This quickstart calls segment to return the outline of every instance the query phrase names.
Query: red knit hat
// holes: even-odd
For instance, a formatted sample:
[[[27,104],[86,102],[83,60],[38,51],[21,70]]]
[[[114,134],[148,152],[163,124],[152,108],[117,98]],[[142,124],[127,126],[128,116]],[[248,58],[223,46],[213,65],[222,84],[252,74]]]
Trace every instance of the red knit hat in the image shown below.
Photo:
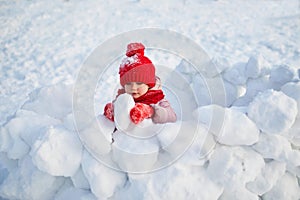
[[[120,84],[124,87],[125,84],[129,82],[142,82],[146,84],[151,88],[155,86],[156,79],[155,76],[155,68],[150,59],[145,56],[144,57],[144,52],[145,46],[141,43],[131,43],[127,45],[126,57],[121,64],[119,69],[120,79]]]

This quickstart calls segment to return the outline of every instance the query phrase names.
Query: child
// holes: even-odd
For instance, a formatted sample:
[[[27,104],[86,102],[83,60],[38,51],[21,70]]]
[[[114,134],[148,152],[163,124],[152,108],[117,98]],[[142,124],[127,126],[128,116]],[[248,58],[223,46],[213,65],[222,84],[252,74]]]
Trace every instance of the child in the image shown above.
[[[141,122],[147,118],[151,118],[154,123],[160,123],[175,122],[177,118],[175,113],[169,103],[164,97],[163,91],[161,90],[160,79],[155,76],[155,68],[150,59],[144,56],[144,45],[140,43],[131,43],[127,45],[126,57],[121,64],[119,70],[120,79],[120,83],[122,87],[118,92],[118,96],[124,93],[130,94],[134,98],[135,105],[130,111],[130,118],[133,123],[137,124]],[[114,120],[113,103],[107,103],[104,109],[104,115],[113,122]]]

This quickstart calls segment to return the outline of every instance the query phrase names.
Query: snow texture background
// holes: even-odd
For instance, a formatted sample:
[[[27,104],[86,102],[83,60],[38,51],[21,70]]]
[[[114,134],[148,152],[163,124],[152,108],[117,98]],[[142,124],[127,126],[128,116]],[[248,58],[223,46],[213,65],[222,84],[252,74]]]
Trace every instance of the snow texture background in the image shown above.
[[[50,1],[26,0],[0,0],[1,51],[0,96],[0,199],[54,199],[58,200],[69,199],[209,199],[265,199],[300,200],[300,80],[300,2],[296,0],[201,0],[149,1],[145,0],[107,1],[54,0]],[[177,123],[164,125],[161,132],[155,137],[142,143],[129,137],[120,130],[112,146],[109,142],[99,146],[98,139],[110,141],[114,126],[100,115],[105,104],[114,97],[118,83],[119,58],[114,62],[98,81],[93,105],[98,121],[87,129],[85,133],[95,133],[88,136],[93,149],[109,160],[104,164],[87,150],[78,136],[74,122],[72,105],[73,91],[79,71],[94,50],[106,41],[120,34],[142,28],[156,28],[175,31],[191,39],[204,49],[218,70],[207,69],[202,77],[179,56],[161,51],[148,50],[146,54],[156,66],[168,66],[169,72],[179,75],[187,82],[184,86],[171,81],[169,74],[159,74],[166,86],[164,91],[180,117]],[[157,149],[170,144],[180,129],[196,135],[192,143],[184,154],[162,169],[147,173],[127,173],[132,169],[151,169],[160,159]],[[223,79],[227,103],[211,102],[206,86],[217,87],[217,75]],[[186,93],[178,94],[185,86],[191,89],[197,100],[197,104],[191,104],[187,97],[184,101],[184,107],[177,102],[176,95],[191,95]],[[131,157],[117,150],[121,149],[125,151],[153,152],[149,156]],[[119,112],[121,125],[128,129],[129,122],[126,113]],[[149,134],[158,127],[146,121],[142,128]],[[213,121],[216,116],[224,116],[221,130]],[[181,147],[179,142],[177,147],[167,149],[170,155],[176,155]],[[119,104],[129,110],[132,106],[124,97]],[[101,130],[105,133],[104,138],[97,135],[97,123],[101,124]],[[215,93],[215,99],[222,98],[222,94]],[[187,140],[180,134],[183,143]],[[126,46],[120,46],[122,52]]]

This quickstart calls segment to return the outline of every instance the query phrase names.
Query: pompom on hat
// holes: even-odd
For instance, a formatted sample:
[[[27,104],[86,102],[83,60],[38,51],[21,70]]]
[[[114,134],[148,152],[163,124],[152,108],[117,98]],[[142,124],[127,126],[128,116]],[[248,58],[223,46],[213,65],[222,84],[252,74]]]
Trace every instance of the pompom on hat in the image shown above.
[[[120,84],[124,87],[125,84],[129,82],[142,82],[146,84],[151,88],[155,86],[156,79],[155,74],[155,68],[150,59],[145,56],[144,57],[144,52],[145,46],[141,43],[131,43],[127,45],[126,57],[127,56],[122,62],[119,69],[120,80]]]

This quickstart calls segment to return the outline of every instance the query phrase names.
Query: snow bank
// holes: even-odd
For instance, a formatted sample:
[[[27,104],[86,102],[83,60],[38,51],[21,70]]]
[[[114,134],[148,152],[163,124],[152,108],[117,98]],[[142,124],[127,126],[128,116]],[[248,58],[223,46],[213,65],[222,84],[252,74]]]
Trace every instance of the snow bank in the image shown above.
[[[72,85],[61,83],[34,91],[27,102],[1,129],[0,140],[1,160],[0,171],[0,197],[10,199],[64,199],[73,197],[79,199],[104,199],[109,198],[118,199],[128,196],[138,199],[175,199],[179,198],[202,199],[260,199],[296,199],[300,197],[298,180],[300,175],[299,115],[298,111],[300,98],[299,81],[287,68],[271,68],[263,62],[261,57],[251,57],[247,63],[240,63],[222,72],[225,93],[230,95],[226,104],[211,104],[208,88],[199,92],[206,97],[206,101],[198,101],[199,106],[178,122],[159,125],[153,124],[151,120],[146,120],[137,126],[130,121],[129,112],[135,103],[129,95],[120,95],[115,104],[115,120],[118,130],[114,132],[114,124],[101,115],[97,116],[93,122],[80,133],[85,137],[78,137],[71,109],[70,92]],[[177,68],[185,76],[187,86],[193,87],[196,92],[198,82],[205,83],[206,77],[190,71],[183,61]],[[46,99],[55,99],[58,103],[56,109],[50,109]],[[237,95],[238,87],[244,87],[247,92]],[[216,79],[209,77],[210,86],[214,86]],[[275,77],[284,71],[286,76],[280,79]],[[189,104],[187,96],[184,103]],[[220,97],[221,93],[216,93],[216,97]],[[241,75],[239,79],[233,78]]]

